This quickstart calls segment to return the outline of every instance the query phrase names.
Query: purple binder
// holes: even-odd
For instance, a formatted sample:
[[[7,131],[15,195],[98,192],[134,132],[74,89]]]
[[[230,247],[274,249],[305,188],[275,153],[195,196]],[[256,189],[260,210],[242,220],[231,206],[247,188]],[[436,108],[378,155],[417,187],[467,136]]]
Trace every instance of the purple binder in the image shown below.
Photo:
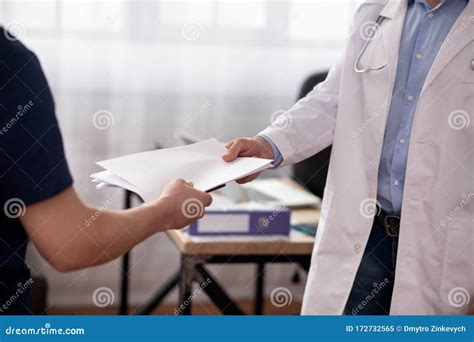
[[[194,236],[213,236],[238,235],[242,236],[251,235],[265,236],[280,235],[288,236],[290,229],[290,210],[287,208],[278,208],[276,209],[237,210],[206,210],[204,217],[189,226],[188,233]]]

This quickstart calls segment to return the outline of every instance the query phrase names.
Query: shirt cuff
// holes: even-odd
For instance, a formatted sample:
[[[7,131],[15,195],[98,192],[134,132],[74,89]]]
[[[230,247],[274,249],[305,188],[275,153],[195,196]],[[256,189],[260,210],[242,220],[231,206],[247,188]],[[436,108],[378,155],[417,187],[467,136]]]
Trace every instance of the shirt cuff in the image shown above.
[[[262,134],[259,134],[258,136],[263,138],[265,141],[269,143],[272,149],[274,157],[274,162],[273,160],[272,164],[275,168],[279,166],[283,161],[283,158],[280,152],[280,151],[273,141],[269,138]]]

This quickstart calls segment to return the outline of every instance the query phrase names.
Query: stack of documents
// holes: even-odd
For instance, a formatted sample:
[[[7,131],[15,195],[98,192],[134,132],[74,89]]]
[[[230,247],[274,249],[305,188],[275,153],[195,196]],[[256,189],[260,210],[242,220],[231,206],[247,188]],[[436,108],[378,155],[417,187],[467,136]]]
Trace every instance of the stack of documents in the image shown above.
[[[222,156],[227,150],[224,144],[214,139],[209,139],[191,145],[132,154],[112,159],[97,162],[105,171],[92,174],[92,181],[97,183],[97,189],[106,186],[118,186],[136,193],[146,202],[153,201],[159,197],[164,187],[173,179],[180,178],[193,183],[195,188],[204,191],[211,191],[229,182],[263,170],[271,167],[271,160],[258,158],[248,158],[240,157],[229,163],[222,160]]]

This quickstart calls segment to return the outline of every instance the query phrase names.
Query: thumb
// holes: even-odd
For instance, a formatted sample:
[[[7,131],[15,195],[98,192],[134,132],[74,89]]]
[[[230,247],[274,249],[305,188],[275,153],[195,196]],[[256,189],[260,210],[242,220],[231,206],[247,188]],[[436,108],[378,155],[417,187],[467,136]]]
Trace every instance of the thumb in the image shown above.
[[[228,147],[228,151],[222,157],[224,161],[229,162],[235,160],[239,155],[239,154],[242,150],[244,148],[245,142],[243,139],[237,139],[232,142],[232,144]]]

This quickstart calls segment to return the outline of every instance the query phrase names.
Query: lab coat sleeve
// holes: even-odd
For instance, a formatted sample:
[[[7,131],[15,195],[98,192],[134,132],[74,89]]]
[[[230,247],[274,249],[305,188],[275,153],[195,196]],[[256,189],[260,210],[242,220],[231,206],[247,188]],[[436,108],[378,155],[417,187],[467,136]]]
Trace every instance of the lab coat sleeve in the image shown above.
[[[339,98],[342,70],[346,60],[349,55],[350,43],[366,13],[371,1],[366,1],[356,12],[349,36],[349,42],[343,55],[331,69],[325,81],[319,84],[305,97],[297,102],[292,108],[280,115],[279,120],[273,119],[271,125],[258,134],[268,138],[277,146],[283,158],[282,166],[298,162],[308,158],[332,144],[334,135]]]
[[[330,71],[325,81],[319,84],[305,97],[296,103],[292,108],[280,115],[278,120],[273,120],[272,124],[258,134],[264,136],[271,140],[278,147],[283,159],[282,166],[298,162],[307,158],[317,153],[332,144],[335,127],[341,72],[342,58]]]

